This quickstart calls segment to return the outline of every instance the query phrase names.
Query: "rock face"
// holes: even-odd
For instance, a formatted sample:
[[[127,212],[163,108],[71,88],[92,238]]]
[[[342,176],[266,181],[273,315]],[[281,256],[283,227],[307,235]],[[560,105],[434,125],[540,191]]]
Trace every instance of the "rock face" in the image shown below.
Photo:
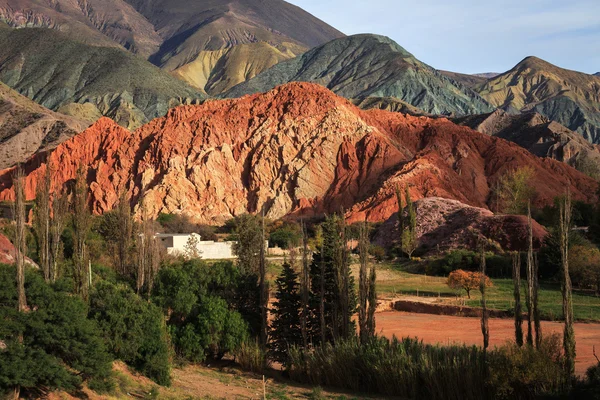
[[[15,264],[16,260],[16,249],[9,239],[5,235],[0,234],[0,264],[6,264],[8,265]],[[36,268],[40,267],[29,258],[25,256],[25,263]]]
[[[446,114],[464,115],[493,111],[492,107],[478,95],[462,84],[449,78],[418,60],[411,54],[387,37],[372,35],[356,35],[334,40],[322,46],[317,47],[296,58],[280,63],[244,83],[239,84],[223,95],[227,97],[237,97],[247,94],[267,91],[274,87],[288,82],[301,81],[317,83],[326,87],[341,96],[351,99],[360,99],[368,97],[394,97],[426,112],[434,114]]]
[[[87,128],[90,124],[83,121],[53,112],[37,104],[31,100],[19,94],[0,82],[0,169],[4,169],[12,166],[18,162],[28,159],[35,153],[52,149],[62,142]]]
[[[528,57],[507,72],[489,80],[475,89],[482,97],[495,106],[511,113],[527,111],[534,111],[549,118],[582,135],[589,141],[595,143],[600,143],[600,78],[592,75],[560,68],[535,57]]]
[[[123,191],[129,194],[134,205],[144,197],[147,210],[154,216],[161,212],[186,213],[199,222],[217,224],[242,213],[263,211],[270,218],[316,214],[346,209],[350,220],[384,221],[396,211],[395,187],[409,185],[413,199],[435,196],[456,199],[473,206],[486,207],[493,185],[504,172],[522,166],[531,166],[535,172],[534,186],[538,192],[537,203],[549,204],[569,183],[575,198],[590,201],[595,200],[596,182],[563,163],[538,158],[515,144],[458,126],[443,118],[414,117],[380,110],[363,111],[319,85],[293,82],[266,93],[232,100],[210,101],[198,106],[182,106],[171,110],[167,115],[131,132],[104,118],[82,133],[58,146],[48,159],[54,172],[53,185],[55,190],[72,183],[79,165],[87,166],[93,211],[100,213],[111,209]],[[46,167],[44,153],[26,163],[26,197],[31,199]],[[0,172],[0,200],[13,199],[11,170]]]
[[[549,157],[566,163],[596,178],[600,178],[600,152],[598,146],[588,142],[579,134],[535,112],[512,115],[502,110],[497,110],[492,113],[470,116],[454,119],[453,122],[463,126],[467,126],[480,132],[508,140],[520,145],[539,157]]]
[[[417,222],[417,236],[421,250],[426,253],[434,253],[463,248],[477,248],[477,240],[484,237],[495,244],[498,250],[513,251],[526,251],[528,230],[527,217],[518,215],[495,215],[487,209],[469,206],[458,201],[435,197],[430,197],[414,202]],[[399,245],[396,238],[399,238],[397,214],[394,214],[377,229],[374,242],[387,248]],[[534,248],[540,248],[547,231],[534,220],[532,224],[533,230]]]
[[[170,107],[204,98],[203,94],[142,59],[118,48],[91,46],[70,39],[62,33],[55,30],[45,29],[12,29],[0,27],[0,81],[45,107],[55,110],[67,108],[73,111],[72,103],[87,104],[98,112],[89,111],[81,116],[99,114],[111,117],[123,126],[136,128],[152,119],[165,114]]]
[[[189,83],[204,92],[212,94],[219,93],[249,78],[280,61],[294,57],[313,47],[345,35],[299,8],[282,0],[204,0],[200,1],[170,0],[0,0],[0,20],[13,27],[39,27],[62,31],[71,38],[93,45],[119,47],[137,54]]]

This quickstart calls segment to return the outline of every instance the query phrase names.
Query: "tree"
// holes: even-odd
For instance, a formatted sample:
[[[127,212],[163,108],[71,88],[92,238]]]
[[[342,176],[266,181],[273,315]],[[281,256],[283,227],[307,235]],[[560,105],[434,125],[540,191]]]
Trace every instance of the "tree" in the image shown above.
[[[300,291],[301,293],[301,309],[300,313],[301,319],[301,330],[303,342],[302,343],[304,348],[308,348],[308,332],[309,310],[310,283],[309,266],[309,259],[308,238],[304,221],[301,222],[302,240],[302,256],[301,285]]]
[[[396,185],[395,192],[398,205],[397,217],[398,221],[399,243],[399,247],[401,251],[404,251],[403,242],[403,237],[405,228],[405,224],[403,212],[404,208],[403,205],[402,194],[400,189],[398,185]]]
[[[187,241],[184,249],[185,255],[188,259],[200,258],[201,256],[201,252],[198,248],[200,241],[197,235],[192,233],[189,237]]]
[[[50,250],[50,267],[51,281],[54,282],[59,278],[59,269],[58,267],[63,257],[63,243],[61,239],[67,220],[67,215],[69,207],[68,195],[64,192],[61,194],[56,194],[53,196],[52,207],[52,215],[50,221],[50,240],[49,244]]]
[[[370,297],[370,285],[368,273],[368,253],[370,244],[369,239],[368,225],[367,225],[366,221],[360,226],[359,239],[359,257],[360,261],[359,278],[359,309],[358,311],[359,331],[361,343],[366,343],[370,336],[369,322],[368,317],[368,304]]]
[[[563,301],[564,326],[563,341],[563,347],[565,359],[565,371],[570,377],[574,375],[575,359],[575,340],[573,326],[573,311],[571,281],[569,273],[569,233],[571,229],[571,219],[572,213],[571,196],[568,188],[567,193],[559,202],[559,224],[558,229],[560,241],[561,260],[562,270],[561,289]]]
[[[116,250],[118,269],[124,276],[128,275],[131,256],[132,239],[133,231],[133,218],[132,218],[130,205],[125,192],[120,195],[115,211],[116,211],[117,230],[116,241]]]
[[[596,293],[600,293],[600,250],[595,246],[591,244],[582,244],[580,245],[574,245],[570,248],[569,255],[569,270],[571,279],[574,286],[584,288],[593,287],[596,291]]]
[[[137,292],[140,293],[145,285],[149,294],[154,286],[154,280],[160,266],[161,257],[160,246],[155,236],[156,230],[154,226],[154,222],[148,216],[144,198],[142,197],[140,208],[141,220],[138,226],[138,231],[136,235],[137,239],[136,248],[137,246],[137,261],[136,284]]]
[[[259,266],[259,282],[260,304],[261,317],[260,342],[262,350],[266,349],[268,338],[268,312],[269,292],[269,288],[266,276],[266,265],[265,242],[266,237],[265,234],[265,227],[264,214],[261,219],[261,234],[260,236],[261,240]]]
[[[535,175],[535,171],[532,167],[526,166],[510,170],[505,173],[499,178],[496,194],[499,209],[503,212],[509,214],[525,214],[528,202],[532,200],[535,195],[535,190],[531,182]]]
[[[405,198],[407,213],[407,223],[402,234],[402,249],[411,259],[413,252],[418,248],[418,243],[416,229],[416,211],[413,203],[411,199],[409,190],[408,185],[405,189]]]
[[[489,280],[486,275],[486,261],[484,247],[482,244],[481,248],[480,257],[479,288],[481,295],[481,305],[482,309],[481,320],[481,326],[483,338],[483,347],[485,353],[489,345],[489,319],[486,302],[486,294],[485,289],[489,284]]]
[[[312,323],[312,342],[331,342],[344,335],[350,335],[355,332],[354,323],[351,318],[356,306],[357,299],[354,290],[354,283],[347,265],[348,252],[341,249],[343,241],[343,224],[340,216],[335,215],[327,217],[322,225],[323,237],[323,242],[320,250],[314,254],[310,268],[311,292],[311,310],[316,319]],[[347,294],[347,303],[341,298]],[[345,286],[347,281],[347,290]]]
[[[250,273],[258,275],[261,261],[261,250],[264,246],[264,242],[262,234],[262,225],[259,217],[248,214],[243,214],[234,219],[236,241],[233,246],[233,253],[237,256],[239,269],[243,273]]]
[[[168,335],[161,310],[155,305],[144,300],[133,292],[128,286],[116,286],[106,282],[99,282],[90,296],[90,308],[89,317],[96,321],[104,337],[108,349],[118,358],[161,385],[170,385],[170,355]]]
[[[80,295],[82,298],[87,299],[91,278],[89,274],[87,240],[91,227],[91,217],[88,206],[88,190],[84,168],[80,167],[77,172],[73,194],[73,212],[72,219],[74,247],[73,256],[74,273],[76,293]]]
[[[61,290],[61,285],[48,285],[37,271],[28,271],[26,278],[27,299],[32,310],[26,314],[15,311],[18,300],[17,288],[13,266],[0,266],[0,340],[5,346],[0,352],[1,356],[0,369],[0,395],[3,388],[19,386],[24,397],[46,397],[47,392],[56,389],[74,390],[79,389],[85,380],[93,390],[110,390],[111,357],[104,344],[101,333],[95,321],[87,319],[87,305],[78,297]]]
[[[481,272],[476,272],[460,270],[456,270],[449,274],[447,283],[450,288],[457,290],[465,290],[469,299],[470,299],[470,291],[479,288],[483,279],[484,287],[492,287],[493,285],[491,280],[486,276],[482,276]]]
[[[285,262],[281,274],[276,280],[276,289],[275,300],[271,309],[272,321],[270,332],[269,348],[275,360],[285,365],[287,361],[287,352],[293,346],[301,345],[303,341],[300,317],[301,315],[302,301],[299,286],[298,275],[289,263]]]
[[[44,274],[44,277],[47,282],[51,281],[50,241],[50,197],[51,175],[49,162],[46,164],[44,179],[38,185],[36,189],[36,195],[34,203],[34,213],[33,226],[36,234],[38,245],[38,253],[40,265]]]
[[[533,334],[533,312],[534,306],[533,302],[534,294],[534,271],[533,248],[533,241],[532,226],[530,202],[528,202],[527,207],[528,229],[528,248],[526,264],[527,282],[527,291],[526,295],[527,311],[527,345],[533,346],[534,341]]]
[[[514,289],[513,293],[514,295],[514,300],[515,304],[514,308],[515,318],[515,339],[517,346],[521,347],[523,344],[522,314],[521,299],[520,290],[521,282],[520,278],[521,270],[520,257],[519,253],[515,252],[512,255],[512,267],[513,265],[512,273]]]
[[[376,272],[375,265],[372,265],[371,267],[369,279],[369,293],[367,315],[367,331],[370,337],[375,336],[375,329],[376,325],[375,318],[375,314],[377,306],[376,280]]]
[[[13,212],[13,216],[15,224],[15,234],[14,243],[16,255],[16,278],[18,293],[18,303],[17,307],[19,312],[25,312],[27,309],[27,304],[25,288],[25,273],[26,229],[25,225],[26,221],[26,217],[24,185],[24,174],[20,165],[18,165],[13,178],[15,195],[15,199]]]

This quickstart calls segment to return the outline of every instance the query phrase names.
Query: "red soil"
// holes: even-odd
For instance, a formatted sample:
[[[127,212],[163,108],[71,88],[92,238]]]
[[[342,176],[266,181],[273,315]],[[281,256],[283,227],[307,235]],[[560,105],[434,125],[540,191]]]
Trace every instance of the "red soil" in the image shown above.
[[[470,345],[482,345],[483,341],[479,318],[474,318],[398,312],[391,311],[376,314],[376,321],[377,331],[388,337],[395,335],[399,337],[417,337],[427,343],[436,343],[449,344],[464,343]],[[576,363],[576,372],[583,375],[586,370],[597,362],[593,354],[593,346],[597,346],[600,352],[600,324],[576,323],[575,328],[577,358]],[[490,346],[499,346],[514,338],[514,324],[512,319],[490,319],[489,323],[490,333]],[[557,322],[542,321],[542,332],[546,334],[553,332],[562,334],[564,324]]]

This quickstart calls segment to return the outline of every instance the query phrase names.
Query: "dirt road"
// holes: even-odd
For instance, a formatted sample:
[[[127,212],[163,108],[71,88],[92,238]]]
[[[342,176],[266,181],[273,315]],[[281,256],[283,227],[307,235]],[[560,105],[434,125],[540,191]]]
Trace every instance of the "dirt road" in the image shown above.
[[[465,343],[471,345],[482,345],[483,343],[479,318],[472,318],[388,311],[376,314],[377,331],[388,337],[395,335],[399,337],[417,337],[427,343],[439,343],[448,344]],[[576,363],[576,372],[583,375],[588,367],[595,364],[596,360],[593,354],[593,346],[597,347],[597,353],[600,357],[600,324],[575,323],[575,329],[577,358]],[[510,340],[514,340],[514,321],[510,319],[490,319],[489,323],[490,333],[490,346],[501,345]],[[542,321],[542,333],[556,332],[562,334],[563,323]],[[526,334],[526,324],[523,325]]]

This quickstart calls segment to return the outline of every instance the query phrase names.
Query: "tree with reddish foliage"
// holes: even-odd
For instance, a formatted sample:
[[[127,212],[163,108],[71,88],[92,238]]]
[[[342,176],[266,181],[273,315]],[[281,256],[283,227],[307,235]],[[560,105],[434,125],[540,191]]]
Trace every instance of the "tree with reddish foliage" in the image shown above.
[[[478,289],[482,284],[486,287],[490,287],[494,285],[491,280],[486,276],[482,276],[481,272],[473,272],[461,270],[456,270],[449,274],[447,283],[450,288],[457,290],[465,290],[469,299],[471,290]]]

